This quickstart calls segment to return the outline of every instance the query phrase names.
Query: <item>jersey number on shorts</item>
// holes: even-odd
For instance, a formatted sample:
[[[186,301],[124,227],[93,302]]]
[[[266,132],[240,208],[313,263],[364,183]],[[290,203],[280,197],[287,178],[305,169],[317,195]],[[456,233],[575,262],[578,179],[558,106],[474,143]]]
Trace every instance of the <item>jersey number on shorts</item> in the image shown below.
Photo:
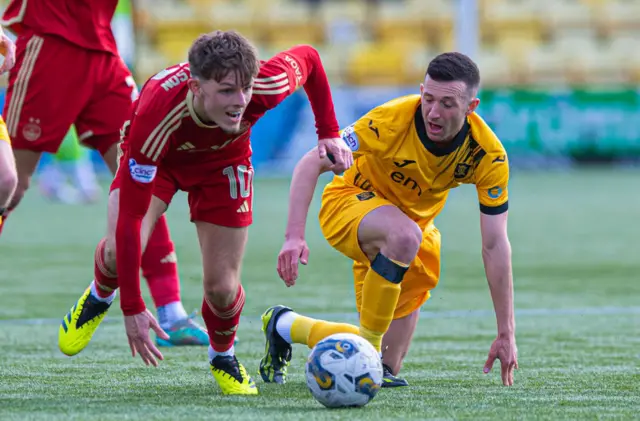
[[[228,177],[230,188],[230,195],[232,199],[237,199],[238,195],[242,198],[250,197],[251,193],[253,174],[253,169],[243,165],[237,165],[237,176],[236,173],[236,169],[232,166],[225,167],[222,172]]]

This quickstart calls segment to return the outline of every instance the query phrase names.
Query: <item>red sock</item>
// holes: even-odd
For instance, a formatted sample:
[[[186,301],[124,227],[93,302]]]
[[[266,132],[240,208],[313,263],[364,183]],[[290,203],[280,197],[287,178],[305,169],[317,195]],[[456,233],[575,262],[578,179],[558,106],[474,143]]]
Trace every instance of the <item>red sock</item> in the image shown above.
[[[117,274],[111,272],[105,264],[104,259],[104,255],[106,244],[106,238],[103,238],[98,244],[95,254],[94,265],[94,273],[97,293],[102,298],[108,298],[118,286]]]
[[[203,298],[202,311],[202,316],[206,325],[209,336],[210,344],[215,351],[222,352],[229,350],[233,344],[240,319],[240,317],[245,301],[245,293],[243,288],[240,284],[235,301],[228,307],[223,309],[219,309],[209,304],[207,300]]]
[[[156,308],[175,302],[181,302],[180,291],[180,283],[178,275],[177,262],[177,258],[174,250],[174,246],[171,240],[165,216],[163,214],[157,222],[153,231],[150,237],[141,262],[143,275],[147,281],[150,292]]]

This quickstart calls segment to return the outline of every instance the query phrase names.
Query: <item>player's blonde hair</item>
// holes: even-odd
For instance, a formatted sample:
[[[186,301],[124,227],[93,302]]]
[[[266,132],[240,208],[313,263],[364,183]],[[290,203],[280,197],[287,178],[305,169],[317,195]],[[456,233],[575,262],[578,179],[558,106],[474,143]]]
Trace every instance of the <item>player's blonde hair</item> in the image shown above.
[[[245,37],[234,31],[216,31],[199,36],[189,50],[188,57],[191,74],[195,77],[205,80],[213,80],[219,82],[232,72],[236,73],[239,83],[243,86],[249,85],[252,79],[256,77],[259,71],[259,62],[257,50]]]

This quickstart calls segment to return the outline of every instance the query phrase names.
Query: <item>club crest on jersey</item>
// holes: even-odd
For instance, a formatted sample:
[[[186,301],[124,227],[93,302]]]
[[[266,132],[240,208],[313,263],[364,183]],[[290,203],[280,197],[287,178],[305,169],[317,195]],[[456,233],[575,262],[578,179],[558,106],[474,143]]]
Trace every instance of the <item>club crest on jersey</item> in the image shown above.
[[[361,201],[365,201],[375,197],[375,193],[369,191],[365,191],[356,195],[357,199]]]
[[[499,198],[502,194],[503,190],[502,188],[498,186],[491,187],[493,188],[488,189],[488,194],[490,198],[495,199]]]
[[[132,158],[130,158],[128,163],[131,176],[134,180],[138,182],[147,184],[152,182],[156,175],[157,171],[157,167],[152,165],[143,165],[139,164]]]
[[[458,163],[454,171],[454,178],[457,179],[461,179],[465,178],[468,174],[471,167],[469,164],[462,163]]]
[[[344,129],[341,136],[342,138],[352,151],[356,151],[359,147],[359,143],[358,138],[355,132],[353,124]]]

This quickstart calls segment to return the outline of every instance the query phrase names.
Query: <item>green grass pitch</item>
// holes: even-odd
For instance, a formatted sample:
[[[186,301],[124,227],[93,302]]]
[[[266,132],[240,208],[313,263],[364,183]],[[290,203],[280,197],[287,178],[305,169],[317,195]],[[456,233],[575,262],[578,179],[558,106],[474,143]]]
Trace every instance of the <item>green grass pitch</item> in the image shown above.
[[[257,397],[224,397],[209,374],[205,348],[164,349],[165,361],[157,368],[146,368],[139,359],[131,358],[117,305],[85,351],[71,359],[56,350],[58,323],[92,278],[94,246],[105,231],[106,201],[94,206],[69,206],[47,203],[33,190],[11,219],[0,243],[0,420],[205,420],[453,419],[459,420],[500,419],[636,419],[640,413],[640,247],[640,172],[630,169],[530,173],[514,171],[510,191],[510,235],[513,251],[520,369],[511,388],[502,387],[498,371],[484,376],[482,368],[495,331],[495,321],[481,259],[478,207],[473,187],[465,186],[453,192],[437,224],[443,235],[443,277],[424,310],[403,374],[412,387],[381,391],[371,405],[357,410],[327,410],[311,398],[303,378],[306,348],[295,346],[289,383],[285,386],[265,385],[256,373],[263,348],[259,316],[268,305],[286,304],[301,312],[322,315],[333,320],[355,320],[350,262],[329,247],[320,234],[317,221],[318,196],[306,230],[311,251],[309,267],[304,267],[297,287],[286,289],[274,270],[285,227],[288,181],[256,178],[255,218],[242,274],[247,297],[237,350],[240,359],[254,375],[261,394]],[[178,195],[169,212],[169,222],[177,248],[186,310],[199,308],[201,297],[201,256],[183,195]]]

